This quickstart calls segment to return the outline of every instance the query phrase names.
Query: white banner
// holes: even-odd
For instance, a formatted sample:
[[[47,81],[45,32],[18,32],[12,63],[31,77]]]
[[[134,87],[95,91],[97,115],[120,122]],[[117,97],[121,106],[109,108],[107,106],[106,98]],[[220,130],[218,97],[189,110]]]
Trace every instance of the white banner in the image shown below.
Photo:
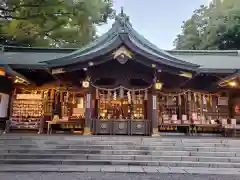
[[[87,94],[86,99],[86,108],[90,108],[91,106],[91,94]]]
[[[157,104],[157,100],[156,95],[154,95],[152,96],[153,104],[153,109],[156,110],[157,108],[156,109]]]
[[[7,117],[8,113],[9,96],[8,94],[0,93],[0,118],[4,118]]]

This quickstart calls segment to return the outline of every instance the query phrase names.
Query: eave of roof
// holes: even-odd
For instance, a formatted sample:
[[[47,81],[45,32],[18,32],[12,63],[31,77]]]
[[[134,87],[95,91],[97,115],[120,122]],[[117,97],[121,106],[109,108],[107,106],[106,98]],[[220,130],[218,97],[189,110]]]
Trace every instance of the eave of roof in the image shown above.
[[[7,74],[15,78],[18,77],[22,78],[23,79],[28,83],[31,84],[29,83],[33,83],[31,81],[26,78],[26,77],[19,73],[15,71],[9,66],[8,65],[4,65],[2,66],[1,66],[5,71]]]
[[[203,72],[210,72],[217,71],[222,72],[239,70],[240,68],[240,55],[239,50],[169,50],[168,52],[172,54],[177,57],[184,59],[184,60],[192,63],[196,63],[200,65],[200,70]]]

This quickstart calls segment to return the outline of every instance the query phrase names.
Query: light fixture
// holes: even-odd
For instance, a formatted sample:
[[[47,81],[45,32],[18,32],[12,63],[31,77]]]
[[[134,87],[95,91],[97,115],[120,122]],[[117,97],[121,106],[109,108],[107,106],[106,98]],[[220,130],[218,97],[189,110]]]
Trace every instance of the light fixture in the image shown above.
[[[0,76],[5,76],[6,74],[4,70],[5,69],[0,68]]]
[[[89,62],[88,64],[89,66],[93,66],[95,64],[93,62]]]
[[[152,68],[156,68],[156,64],[152,64]]]
[[[155,85],[155,89],[159,90],[162,89],[163,84],[160,82],[156,82]]]
[[[232,82],[229,82],[229,85],[232,87],[234,87],[238,84],[234,81],[230,81]]]
[[[186,72],[182,72],[178,75],[180,76],[188,78],[192,78],[192,73]]]
[[[27,80],[26,82],[23,78],[16,76],[15,81],[14,79],[14,83],[23,84],[27,82]]]
[[[87,68],[83,68],[84,71],[87,71]]]
[[[89,81],[84,81],[83,80],[82,85],[84,88],[89,88],[90,84]]]

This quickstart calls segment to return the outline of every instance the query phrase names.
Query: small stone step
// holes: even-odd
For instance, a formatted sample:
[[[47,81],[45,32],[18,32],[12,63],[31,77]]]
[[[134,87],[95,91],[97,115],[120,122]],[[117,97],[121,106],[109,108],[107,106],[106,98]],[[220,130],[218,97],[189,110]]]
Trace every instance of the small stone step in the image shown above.
[[[136,150],[157,151],[189,151],[210,152],[240,152],[240,146],[239,148],[227,147],[207,147],[202,146],[196,147],[191,147],[191,145],[187,146],[166,146],[158,145],[160,146],[154,145],[126,145],[77,145],[73,144],[73,145],[69,144],[63,145],[48,145],[42,144],[44,145],[38,144],[40,145],[28,144],[20,144],[22,145],[14,144],[11,144],[7,145],[0,145],[0,151],[6,150],[23,149],[21,150],[38,149],[36,148],[43,149],[57,149],[55,150],[62,149],[76,149],[82,150],[80,149],[99,150],[104,150],[102,149],[111,150]]]
[[[240,157],[240,152],[211,152],[205,151],[207,152],[201,151],[172,151],[160,150],[156,151],[146,150],[129,150],[125,149],[119,150],[108,150],[104,149],[100,150],[88,149],[37,149],[27,149],[21,148],[23,149],[8,149],[0,150],[0,153],[24,154],[75,154],[92,154],[113,155],[141,155],[162,156],[194,156],[215,157]]]
[[[63,159],[84,160],[129,160],[146,161],[150,161],[154,160],[161,161],[182,161],[203,162],[231,162],[240,163],[240,158],[238,157],[215,157],[195,156],[161,156],[141,155],[117,155],[87,154],[1,154],[0,157],[2,159],[53,159],[51,160],[58,159]]]
[[[217,162],[201,162],[181,161],[142,161],[122,160],[82,160],[54,159],[55,160],[47,159],[19,159],[21,160],[15,159],[0,159],[0,164],[44,164],[61,165],[59,164],[66,165],[118,165],[139,166],[155,166],[176,167],[199,167],[220,168],[240,168],[240,163]]]

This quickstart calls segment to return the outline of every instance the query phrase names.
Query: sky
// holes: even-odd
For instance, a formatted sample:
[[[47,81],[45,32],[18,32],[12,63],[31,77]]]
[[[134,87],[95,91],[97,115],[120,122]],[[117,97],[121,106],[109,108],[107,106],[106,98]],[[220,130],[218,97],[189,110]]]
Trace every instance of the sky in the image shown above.
[[[121,7],[124,7],[124,11],[130,18],[133,28],[150,41],[162,49],[174,49],[173,42],[175,38],[181,31],[182,22],[190,18],[194,10],[200,7],[200,5],[208,5],[211,0],[114,0],[114,8],[119,14]],[[113,20],[111,20],[105,25],[98,27],[98,34],[102,34],[108,31],[111,27]]]

